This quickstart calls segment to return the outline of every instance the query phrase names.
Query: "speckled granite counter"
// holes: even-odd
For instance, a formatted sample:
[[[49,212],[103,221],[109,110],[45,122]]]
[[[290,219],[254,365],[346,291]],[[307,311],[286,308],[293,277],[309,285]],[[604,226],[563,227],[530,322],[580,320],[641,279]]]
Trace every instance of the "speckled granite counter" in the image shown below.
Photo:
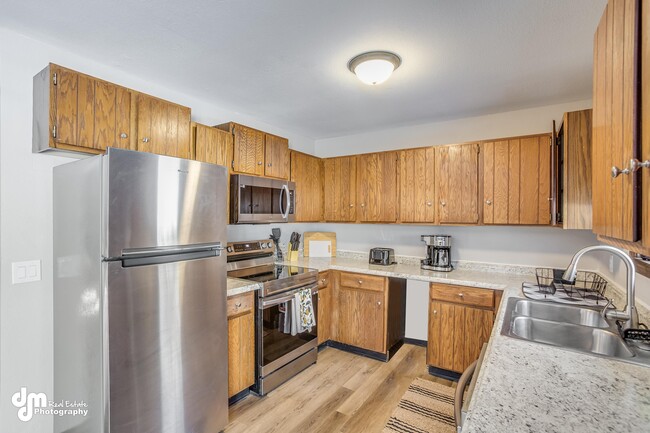
[[[227,277],[227,297],[249,292],[262,288],[262,283],[253,282],[246,280],[235,278]]]
[[[359,258],[301,258],[299,262],[284,263],[324,270],[331,269],[419,280],[504,290],[504,293],[476,386],[463,432],[592,432],[596,431],[627,432],[650,432],[650,368],[510,338],[500,334],[507,298],[520,295],[521,281],[532,279],[530,275],[497,272],[496,269],[474,270],[459,269],[449,273],[444,273],[421,270],[417,264],[399,264],[386,267],[371,265]]]

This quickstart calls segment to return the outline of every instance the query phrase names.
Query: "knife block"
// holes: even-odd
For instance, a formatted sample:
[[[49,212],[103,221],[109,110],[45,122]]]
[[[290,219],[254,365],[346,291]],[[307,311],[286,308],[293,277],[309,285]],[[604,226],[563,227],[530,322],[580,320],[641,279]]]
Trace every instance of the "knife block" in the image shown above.
[[[299,251],[297,250],[292,250],[290,246],[289,247],[287,257],[290,262],[297,262],[299,258]]]

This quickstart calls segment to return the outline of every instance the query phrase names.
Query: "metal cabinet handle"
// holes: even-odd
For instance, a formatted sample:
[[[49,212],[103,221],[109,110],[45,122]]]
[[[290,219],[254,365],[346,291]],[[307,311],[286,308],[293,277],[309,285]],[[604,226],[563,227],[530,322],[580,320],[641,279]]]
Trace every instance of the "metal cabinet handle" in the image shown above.
[[[365,207],[365,204],[363,203],[359,205],[362,207]]]
[[[431,205],[432,207],[432,202],[431,201],[427,201],[426,204],[426,205],[430,207]]]
[[[377,304],[379,306],[381,306],[381,301],[378,301]]]
[[[349,206],[350,208],[354,207],[354,204],[350,204]]]
[[[241,302],[237,302],[235,305],[235,306],[237,309],[241,307],[242,306]]]
[[[358,280],[358,284],[361,284],[359,285],[363,284],[363,281],[362,280]]]
[[[492,201],[488,199],[487,201],[486,199],[486,204],[489,205],[493,204],[492,203]]]
[[[321,279],[321,283],[324,284],[325,284],[326,280],[325,279]]]
[[[442,200],[440,202],[441,206],[444,206],[442,207],[446,206],[446,202]]]
[[[634,158],[630,160],[629,171],[633,173],[642,168],[649,168],[650,170],[650,159],[643,161],[639,161],[638,159]]]
[[[148,137],[143,137],[142,141],[145,143],[148,143],[150,140],[150,138]]]
[[[612,178],[616,178],[617,177],[621,174],[625,174],[626,175],[630,174],[630,170],[628,168],[622,169],[622,170],[615,166],[614,165],[611,169],[611,174]]]
[[[264,163],[260,161],[259,160],[258,165],[262,165]]]
[[[128,138],[128,134],[123,132],[120,134],[120,138],[123,139],[124,139]]]
[[[458,296],[462,298],[464,297],[464,294],[463,293],[459,293]]]
[[[272,167],[272,163],[268,163],[267,165],[268,167]]]
[[[433,310],[433,314],[437,314],[437,310]]]

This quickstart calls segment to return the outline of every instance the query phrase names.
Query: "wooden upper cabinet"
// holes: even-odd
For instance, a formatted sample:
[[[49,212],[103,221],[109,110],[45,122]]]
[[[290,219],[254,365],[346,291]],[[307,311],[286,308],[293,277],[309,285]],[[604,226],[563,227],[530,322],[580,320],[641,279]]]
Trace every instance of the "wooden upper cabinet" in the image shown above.
[[[357,163],[357,200],[359,212],[358,219],[362,222],[393,222],[397,221],[398,195],[398,152],[383,152],[379,153],[363,154],[358,156]]]
[[[640,39],[637,13],[640,9],[638,0],[610,0],[598,26],[594,39],[593,96],[593,170],[592,174],[593,198],[593,232],[602,236],[632,242],[639,241],[641,232],[639,219],[640,201],[635,195],[639,174],[622,171],[629,167],[631,158],[639,158],[639,131],[637,125],[640,113],[639,99],[636,91],[640,77],[642,90],[644,82],[647,90],[647,71],[644,77],[639,74],[638,64],[640,47],[637,43]],[[642,45],[649,42],[643,39]]]
[[[552,149],[550,134],[539,135],[482,143],[481,148],[482,161],[483,197],[482,203],[484,224],[505,224],[546,225],[551,223],[551,153]]]
[[[269,177],[287,179],[289,178],[289,166],[290,162],[289,151],[289,144],[287,139],[270,134],[265,134],[265,153],[264,176]]]
[[[400,177],[400,200],[399,217],[401,222],[412,223],[435,223],[435,197],[434,193],[435,171],[435,152],[433,147],[400,150]]]
[[[317,222],[323,220],[323,160],[316,157],[295,151],[291,151],[290,159],[291,161],[291,181],[295,183],[296,222]]]
[[[558,223],[565,229],[592,229],[592,109],[564,113],[563,121],[558,134],[558,165],[559,181],[557,197],[559,209],[558,216]]]
[[[140,151],[181,158],[192,158],[192,151],[190,143],[190,120],[191,112],[190,108],[166,101],[146,94],[138,93],[136,97],[137,101],[137,150]]]
[[[128,89],[57,65],[51,64],[34,77],[34,119],[33,150],[39,152],[54,149],[92,153],[102,153],[109,147],[132,149],[131,128],[132,92]]]
[[[197,161],[205,162],[225,166],[230,166],[230,162],[232,158],[233,138],[231,134],[219,129],[196,123],[192,123],[192,131],[194,147],[194,156]]]
[[[479,219],[478,208],[478,164],[479,144],[468,144],[439,146],[435,147],[435,167],[436,187],[439,221],[443,224],[477,224]]]
[[[357,156],[347,156],[345,157],[328,158],[323,160],[324,174],[323,178],[324,190],[324,219],[327,221],[338,222],[352,222],[356,221],[356,184]]]
[[[264,176],[265,172],[264,164],[265,142],[265,133],[261,131],[242,125],[231,122],[225,124],[217,125],[216,127],[232,133],[233,137],[233,157],[231,167],[234,172],[260,176]]]

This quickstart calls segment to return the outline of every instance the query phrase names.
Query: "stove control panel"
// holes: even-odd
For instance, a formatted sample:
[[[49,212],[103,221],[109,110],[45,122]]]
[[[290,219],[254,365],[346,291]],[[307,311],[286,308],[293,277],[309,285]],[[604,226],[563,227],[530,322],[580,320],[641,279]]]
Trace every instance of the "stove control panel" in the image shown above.
[[[263,240],[248,241],[234,242],[229,242],[227,245],[227,256],[248,255],[258,255],[262,256],[272,254],[275,252],[274,243],[270,240],[267,239]]]

